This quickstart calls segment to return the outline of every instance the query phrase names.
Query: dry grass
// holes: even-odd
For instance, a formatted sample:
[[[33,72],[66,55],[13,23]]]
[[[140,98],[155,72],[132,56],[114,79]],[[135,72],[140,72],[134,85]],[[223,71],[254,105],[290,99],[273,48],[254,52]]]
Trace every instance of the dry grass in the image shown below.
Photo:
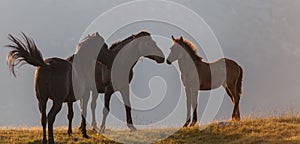
[[[210,143],[214,144],[225,143],[237,144],[244,143],[254,144],[277,143],[300,143],[300,116],[286,116],[279,118],[268,118],[246,119],[239,122],[227,123],[229,125],[220,125],[216,122],[209,125],[203,129],[199,129],[198,127],[183,129],[180,130],[168,138],[156,143],[162,144],[167,143]],[[2,128],[0,131],[0,143],[39,143],[42,137],[42,133],[41,128],[24,128],[8,129]],[[140,143],[150,140],[155,137],[165,137],[173,129],[155,129],[151,130],[140,130],[134,134],[127,131],[111,131],[109,129],[106,133],[111,135],[113,138],[130,143]],[[55,128],[55,139],[57,143],[117,143],[106,138],[92,131],[87,131],[91,138],[87,139],[82,138],[79,131],[74,127],[73,137],[68,137],[66,128]]]

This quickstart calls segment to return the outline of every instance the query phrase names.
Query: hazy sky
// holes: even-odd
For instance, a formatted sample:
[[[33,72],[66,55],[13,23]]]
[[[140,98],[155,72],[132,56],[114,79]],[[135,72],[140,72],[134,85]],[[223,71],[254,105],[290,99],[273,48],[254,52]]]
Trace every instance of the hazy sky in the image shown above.
[[[193,10],[205,20],[215,33],[220,43],[225,56],[236,60],[244,69],[243,90],[243,94],[240,105],[242,117],[248,116],[271,115],[284,112],[288,112],[292,109],[296,113],[300,114],[300,99],[299,95],[300,91],[299,63],[300,59],[300,19],[299,0],[250,0],[246,1],[240,0],[229,0],[225,1],[215,0],[201,0],[197,1],[189,0],[178,0],[177,2]],[[0,43],[1,47],[8,43],[7,35],[10,33],[17,34],[22,31],[34,38],[45,59],[46,58],[55,56],[65,58],[74,52],[81,35],[89,24],[99,15],[113,7],[126,1],[120,0],[104,0],[100,1],[94,0],[84,1],[76,0],[72,1],[46,0],[29,0],[25,1],[9,0],[2,0],[0,7]],[[33,87],[33,80],[34,68],[25,64],[17,73],[18,78],[13,78],[8,71],[5,60],[8,50],[3,48],[0,52],[0,87],[1,91],[0,110],[0,126],[31,126],[40,125],[38,109]],[[113,37],[108,43],[122,39],[130,35],[143,29],[153,29],[153,34],[157,31],[164,31],[163,28],[154,24],[140,25],[126,29]],[[217,119],[227,119],[231,117],[232,105],[226,94]],[[132,85],[139,82],[137,77],[143,74],[146,64],[156,67],[154,63],[144,59],[144,62],[139,62],[135,71],[136,76]],[[66,114],[66,107],[64,106],[57,119],[56,126],[67,123]],[[122,106],[114,103],[114,97],[111,104],[115,111],[120,113],[120,117],[124,116],[124,110]],[[199,115],[204,110],[201,104],[208,100],[207,95],[199,95]],[[97,121],[100,123],[102,107],[97,107]],[[75,125],[78,125],[79,113],[76,105],[75,120]],[[138,121],[138,119],[143,119],[133,112],[134,121]],[[182,113],[177,115],[182,116],[185,110],[182,104]],[[172,35],[172,31],[166,32],[166,35]],[[178,17],[178,19],[184,19],[184,17]],[[167,65],[161,66],[167,69]],[[170,17],[175,16],[170,13]],[[138,94],[143,94],[137,91]]]

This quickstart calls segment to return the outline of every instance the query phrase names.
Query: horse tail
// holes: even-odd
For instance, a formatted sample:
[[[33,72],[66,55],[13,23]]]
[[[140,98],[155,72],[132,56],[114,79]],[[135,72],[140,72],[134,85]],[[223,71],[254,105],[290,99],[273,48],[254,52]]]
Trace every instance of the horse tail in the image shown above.
[[[6,47],[13,49],[8,53],[7,58],[7,64],[10,69],[10,70],[15,77],[15,66],[25,64],[25,63],[38,67],[43,67],[48,65],[44,62],[41,52],[38,49],[35,43],[32,39],[27,37],[23,32],[22,34],[22,38],[24,42],[23,42],[19,39],[9,34],[8,38],[11,42],[12,43],[5,46]]]
[[[237,91],[239,95],[239,97],[242,93],[242,82],[243,74],[243,70],[239,65],[240,72],[237,83]]]

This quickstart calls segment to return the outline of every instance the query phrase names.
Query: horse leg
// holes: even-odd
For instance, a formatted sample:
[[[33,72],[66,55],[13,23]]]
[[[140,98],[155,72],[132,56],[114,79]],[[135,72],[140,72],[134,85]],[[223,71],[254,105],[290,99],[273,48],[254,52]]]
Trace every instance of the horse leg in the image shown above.
[[[41,116],[40,120],[43,128],[43,138],[42,143],[45,144],[47,143],[46,131],[47,119],[46,110],[49,93],[48,92],[48,87],[44,84],[46,83],[41,82],[39,79],[35,79],[35,88],[36,96],[38,100],[38,105]]]
[[[53,101],[53,104],[51,109],[49,113],[48,114],[48,139],[49,139],[48,143],[52,143],[50,144],[54,143],[53,128],[53,124],[55,120],[55,118],[57,114],[61,109],[62,105],[62,102],[58,101]]]
[[[43,144],[47,143],[46,132],[47,119],[46,112],[47,99],[45,100],[39,100],[38,105],[39,105],[39,109],[41,114],[41,122],[43,129],[43,138],[42,142]]]
[[[237,119],[240,120],[240,116],[239,103],[242,91],[242,85],[243,71],[241,67],[239,67],[240,69],[240,73],[236,83],[236,93],[235,97],[236,101],[235,104]]]
[[[84,138],[89,138],[89,137],[86,132],[86,124],[87,108],[87,104],[90,96],[88,95],[89,93],[89,91],[86,91],[84,94],[84,96],[81,100],[81,115],[82,119],[80,129]]]
[[[232,102],[233,104],[234,102],[234,100],[233,95],[230,90],[227,86],[224,86],[224,90],[225,89],[227,94],[230,98]]]
[[[231,97],[232,103],[233,101],[234,106],[232,114],[232,120],[235,121],[239,121],[240,119],[239,112],[237,111],[239,108],[239,96],[238,98],[237,92],[235,86],[229,85],[228,84],[226,88],[227,94]]]
[[[92,94],[91,108],[92,114],[92,123],[91,124],[93,128],[93,130],[96,130],[97,128],[96,116],[95,115],[96,104],[98,96],[98,92],[97,91],[93,91]]]
[[[68,128],[68,135],[71,136],[72,132],[72,120],[74,115],[73,108],[73,102],[68,102],[68,115],[67,115],[69,123]]]
[[[197,122],[197,111],[198,99],[197,101],[198,95],[198,91],[196,88],[195,90],[191,90],[191,98],[192,98],[191,100],[193,113],[193,117],[192,122],[190,126],[192,127],[193,125],[194,127]]]
[[[187,127],[191,120],[191,98],[192,100],[191,95],[191,90],[189,88],[185,88],[186,96],[186,106],[187,112],[185,125],[184,123],[183,127]]]
[[[107,86],[105,90],[104,100],[103,115],[102,121],[100,129],[100,133],[104,133],[105,129],[105,125],[108,113],[109,113],[110,109],[110,100],[113,93],[114,92],[112,86]]]
[[[240,98],[239,94],[236,93],[235,98],[234,108],[235,110],[235,120],[238,121],[240,120],[240,116],[239,105]]]
[[[126,112],[127,127],[133,132],[137,130],[136,129],[133,124],[132,120],[131,111],[131,107],[129,95],[129,87],[127,87],[121,90],[120,91],[122,95],[123,100]]]

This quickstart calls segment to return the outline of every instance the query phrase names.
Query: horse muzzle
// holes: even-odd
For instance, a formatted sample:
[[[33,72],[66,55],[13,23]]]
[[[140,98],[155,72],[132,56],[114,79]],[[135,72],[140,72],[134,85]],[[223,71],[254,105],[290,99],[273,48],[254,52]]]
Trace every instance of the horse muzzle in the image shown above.
[[[171,65],[173,63],[167,59],[167,61],[166,59],[167,64]]]
[[[159,55],[156,59],[156,62],[159,63],[164,63],[165,59],[164,57],[159,57]]]
[[[148,56],[145,56],[145,57],[153,60],[157,62],[158,63],[164,63],[165,59],[166,58],[159,56],[152,55]]]

